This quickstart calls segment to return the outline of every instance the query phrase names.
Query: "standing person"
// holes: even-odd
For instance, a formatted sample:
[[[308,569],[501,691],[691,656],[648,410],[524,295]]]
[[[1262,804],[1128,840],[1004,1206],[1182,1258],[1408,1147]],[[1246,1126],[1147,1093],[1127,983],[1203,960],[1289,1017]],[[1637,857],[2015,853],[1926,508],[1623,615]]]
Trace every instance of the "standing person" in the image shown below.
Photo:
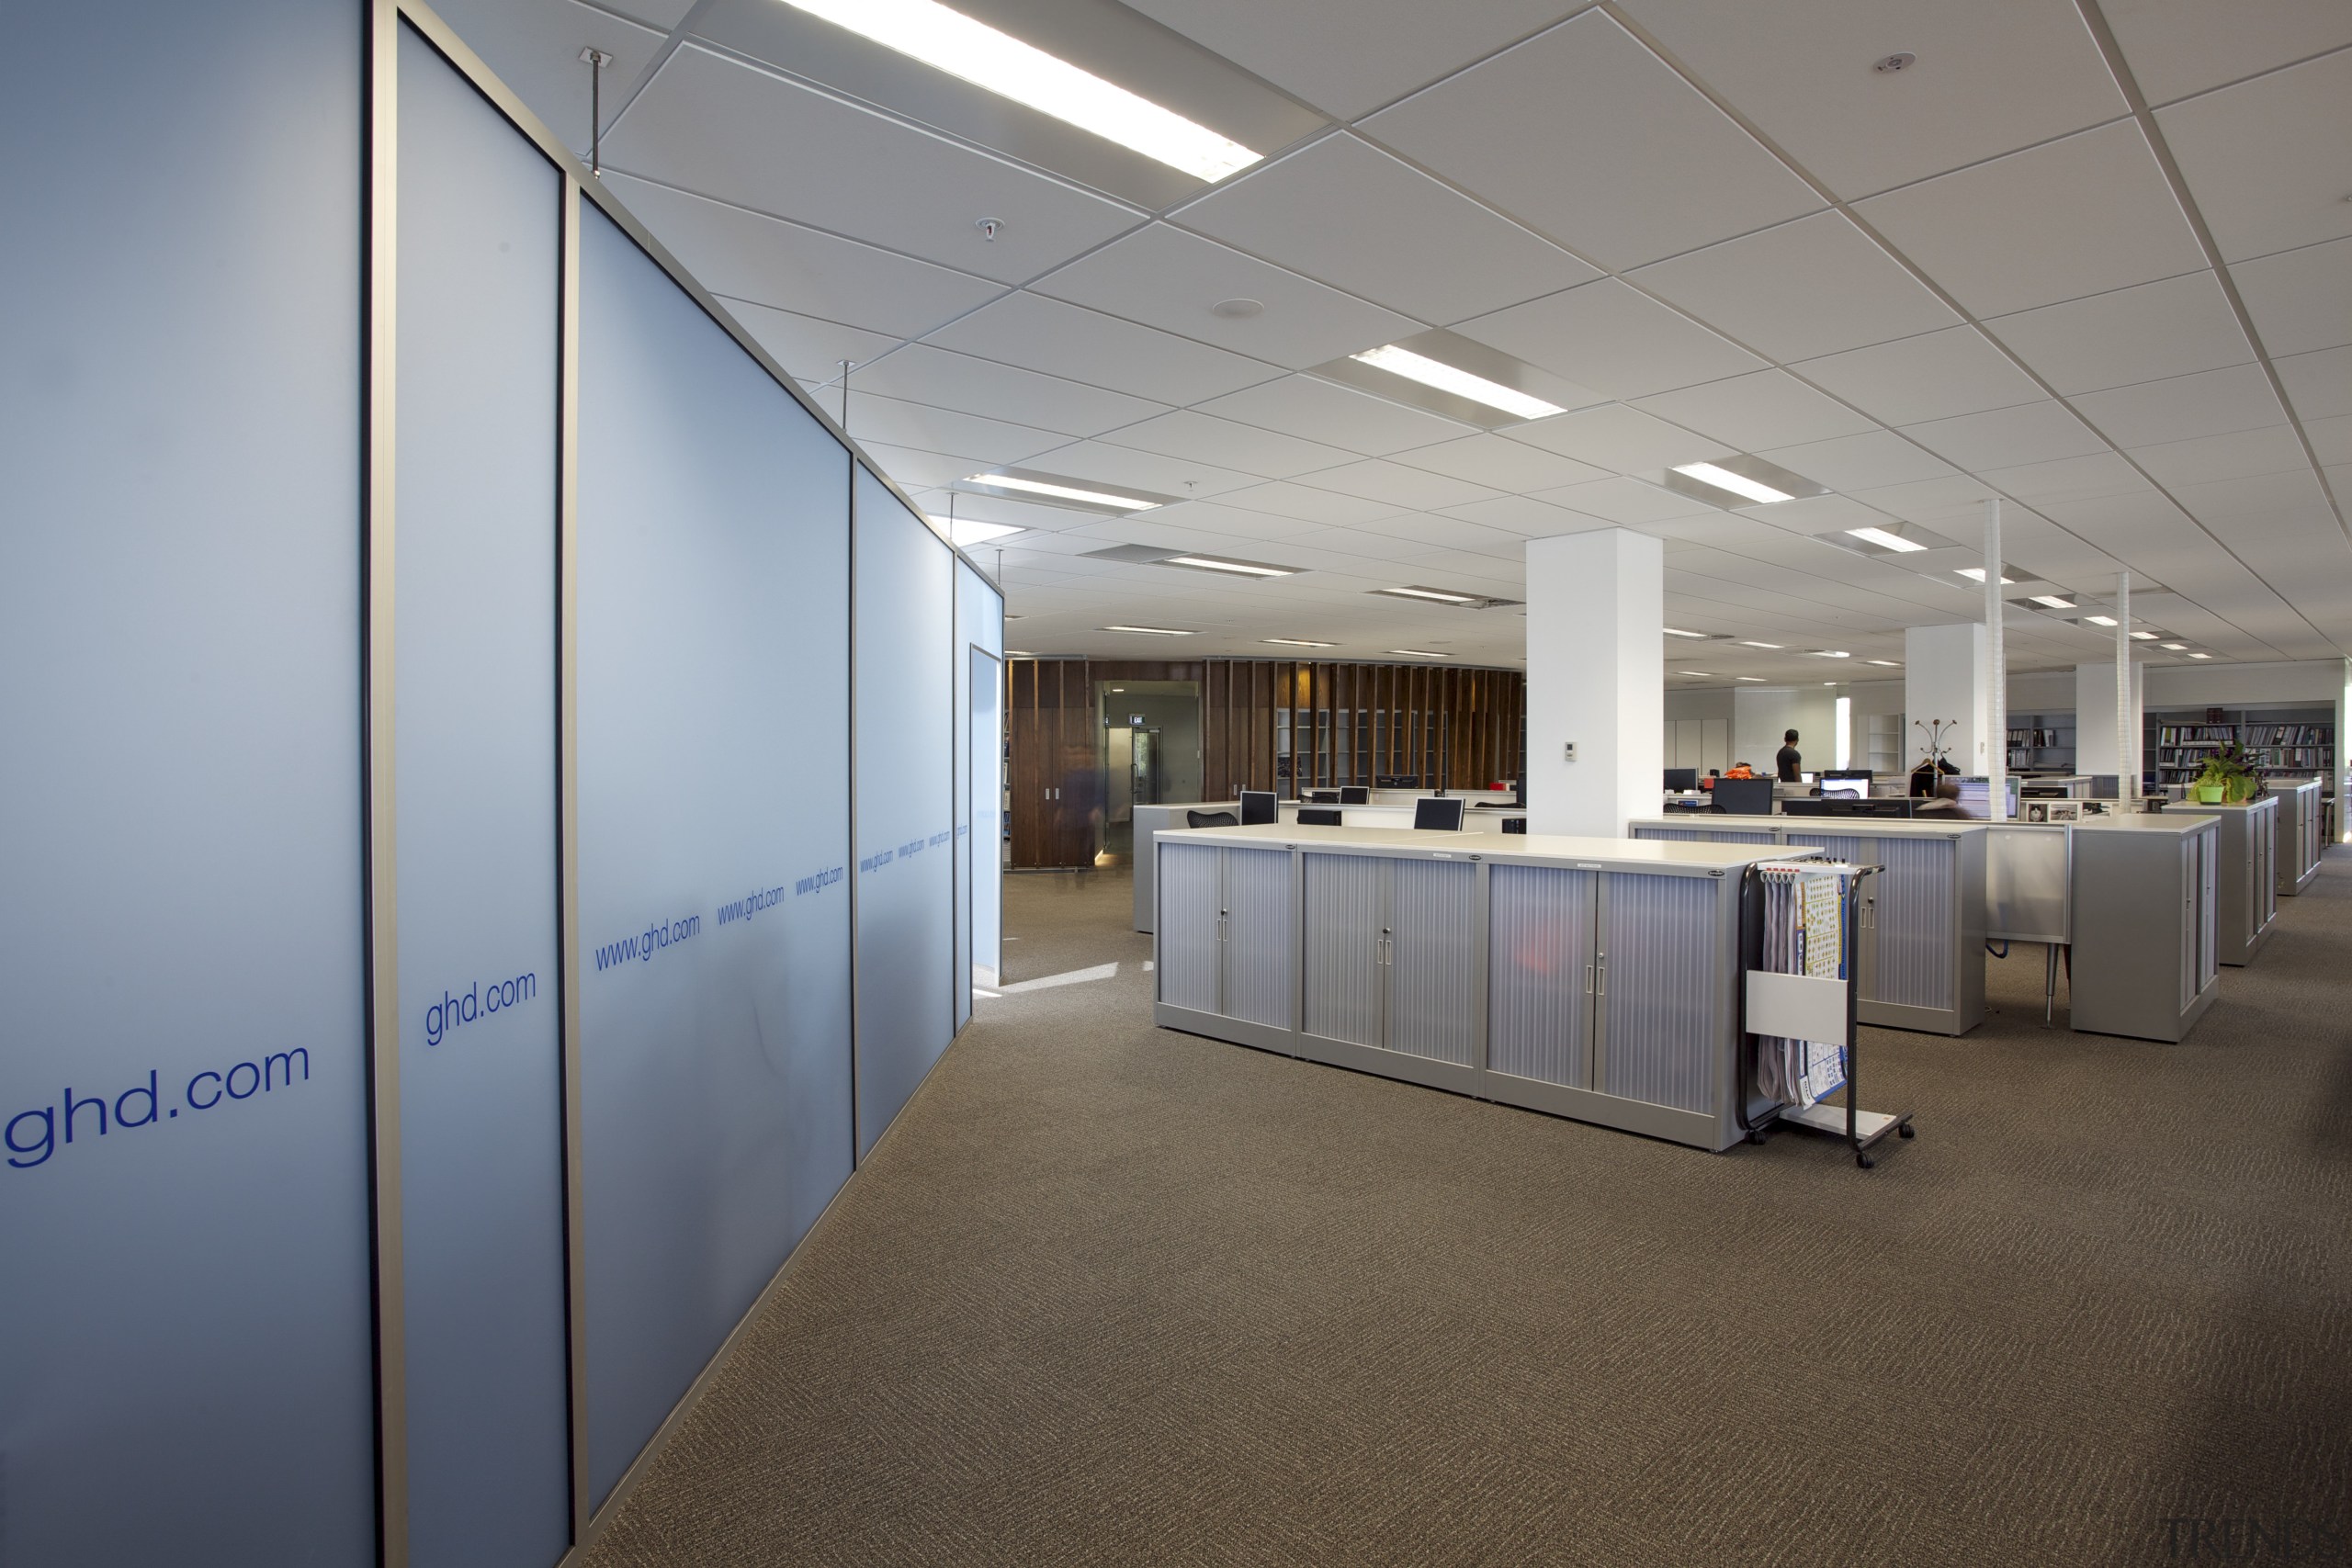
[[[1784,732],[1784,744],[1777,753],[1775,758],[1777,781],[1782,783],[1795,783],[1800,781],[1802,756],[1796,746],[1800,733],[1792,728]]]

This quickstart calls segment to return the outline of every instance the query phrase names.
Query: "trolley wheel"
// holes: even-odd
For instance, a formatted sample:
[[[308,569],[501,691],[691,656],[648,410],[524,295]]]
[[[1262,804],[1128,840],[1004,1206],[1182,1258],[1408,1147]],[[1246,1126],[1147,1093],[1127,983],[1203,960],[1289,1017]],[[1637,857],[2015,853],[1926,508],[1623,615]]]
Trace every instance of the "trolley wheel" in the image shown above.
[[[1858,1167],[1863,1169],[1870,1169],[1874,1168],[1875,1162],[1869,1155],[1858,1152],[1856,1156]]]
[[[1910,1139],[1915,1136],[1915,1129],[1909,1122],[1900,1124],[1898,1131],[1900,1138]]]

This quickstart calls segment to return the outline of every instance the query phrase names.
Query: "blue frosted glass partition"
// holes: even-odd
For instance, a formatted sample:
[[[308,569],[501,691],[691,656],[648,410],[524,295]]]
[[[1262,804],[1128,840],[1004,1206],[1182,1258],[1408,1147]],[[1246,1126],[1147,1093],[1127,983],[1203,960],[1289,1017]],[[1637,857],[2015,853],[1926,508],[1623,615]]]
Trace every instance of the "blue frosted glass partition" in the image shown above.
[[[1002,598],[967,564],[957,562],[956,585],[960,671],[959,702],[964,717],[958,732],[962,786],[959,795],[959,830],[964,840],[964,883],[958,897],[959,942],[958,973],[968,1016],[969,986],[995,986],[1001,974],[1001,836],[1003,724]]]
[[[860,1153],[871,1148],[949,1043],[955,1029],[955,795],[958,787],[954,751],[954,556],[939,536],[861,465],[855,473],[853,571],[858,970],[857,1120]]]
[[[0,1562],[360,1565],[373,1561],[372,1431],[359,771],[362,7],[220,0],[199,6],[13,8],[0,85],[0,298],[7,300],[0,411]]]
[[[845,672],[847,452],[610,220],[590,209],[582,220],[578,483],[578,772],[588,1427],[593,1495],[606,1494],[851,1170]]]
[[[399,48],[398,399],[395,715],[401,1182],[410,1561],[417,1568],[552,1564],[570,1540],[569,1423],[562,1157],[557,784],[557,509],[560,181],[552,165],[426,43],[404,28]]]

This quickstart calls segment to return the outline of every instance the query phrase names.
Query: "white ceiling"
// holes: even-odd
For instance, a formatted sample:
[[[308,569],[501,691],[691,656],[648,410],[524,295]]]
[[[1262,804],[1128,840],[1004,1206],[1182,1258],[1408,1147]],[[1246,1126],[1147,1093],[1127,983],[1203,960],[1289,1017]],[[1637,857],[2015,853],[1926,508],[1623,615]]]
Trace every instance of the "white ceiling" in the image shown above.
[[[1525,538],[1622,525],[1666,541],[1669,622],[1719,639],[1669,646],[1668,667],[1780,681],[1893,674],[1905,626],[1971,619],[1983,591],[1963,579],[1987,495],[2003,496],[2013,595],[2056,591],[2096,603],[2128,568],[2139,614],[2222,661],[2352,654],[2352,12],[2346,0],[2008,0],[1997,6],[1930,0],[974,0],[1045,50],[1155,47],[1179,70],[1240,102],[1272,88],[1305,135],[1242,175],[1148,210],[1040,138],[978,141],[857,95],[856,39],[795,73],[742,52],[744,0],[444,0],[444,17],[561,137],[587,150],[587,44],[608,51],[602,157],[610,186],[831,412],[852,360],[847,427],[931,511],[978,467],[1006,464],[1186,498],[1125,519],[956,493],[956,515],[1020,525],[1000,559],[1020,649],[1142,657],[1292,654],[1266,637],[1327,640],[1343,659],[1414,647],[1506,665],[1524,654],[1518,613],[1423,607],[1370,592],[1409,583],[1516,600]],[[1489,432],[1313,375],[1317,365],[1439,327],[1535,366],[1570,412]],[[1661,487],[1669,465],[1751,452],[1830,488],[1830,496],[1725,513]],[[2007,639],[2015,668],[2060,668],[2111,651],[2110,633],[2013,608]],[[1118,543],[1186,548],[1303,569],[1270,582],[1085,558]],[[1901,519],[1939,533],[1957,547],[1873,558],[1823,541]],[[1113,622],[1185,627],[1182,640],[1101,632]],[[1236,297],[1265,307],[1240,318],[1210,310]]]

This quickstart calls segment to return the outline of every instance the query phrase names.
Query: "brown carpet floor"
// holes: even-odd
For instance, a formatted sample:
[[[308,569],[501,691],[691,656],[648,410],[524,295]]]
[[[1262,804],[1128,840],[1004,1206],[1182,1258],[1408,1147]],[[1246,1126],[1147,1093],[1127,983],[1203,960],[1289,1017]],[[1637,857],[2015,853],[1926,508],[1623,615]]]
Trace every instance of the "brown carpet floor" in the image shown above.
[[[2352,1537],[2352,852],[2338,851],[2250,970],[2224,970],[2222,1000],[2178,1046],[2071,1034],[2041,1027],[2041,950],[1989,964],[1993,1016],[1964,1040],[1867,1031],[1866,1102],[1915,1108],[1920,1134],[1862,1173],[1833,1142],[1792,1134],[1720,1156],[1155,1029],[1123,872],[1010,879],[1008,977],[810,1240],[711,1390],[586,1560],[596,1568],[696,1564],[2132,1564],[2220,1560],[2221,1533],[2165,1520],[2294,1517]],[[1020,986],[1115,963],[1112,977]]]

